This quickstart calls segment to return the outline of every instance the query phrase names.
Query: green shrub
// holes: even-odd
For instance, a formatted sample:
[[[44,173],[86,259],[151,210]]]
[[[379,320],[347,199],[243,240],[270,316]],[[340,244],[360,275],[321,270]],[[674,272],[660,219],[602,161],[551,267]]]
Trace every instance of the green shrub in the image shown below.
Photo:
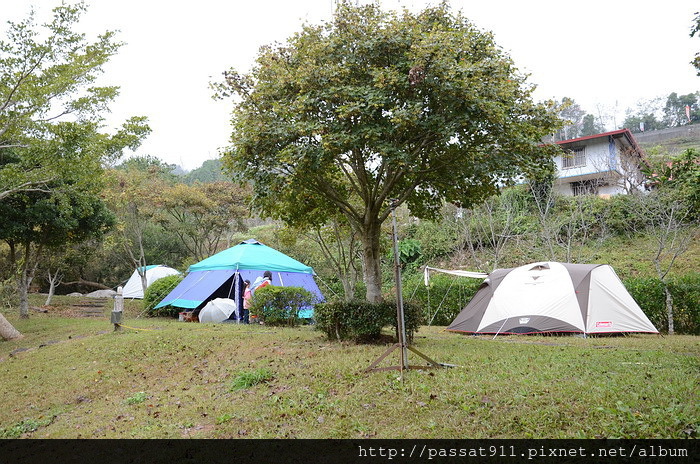
[[[674,311],[674,326],[675,332],[679,334],[700,335],[700,273],[690,273],[685,275],[674,277],[669,283],[670,290],[673,297]]]
[[[251,303],[250,314],[261,315],[264,321],[267,325],[280,326],[284,325],[291,326],[295,326],[300,322],[299,315],[299,311],[306,307],[313,306],[316,302],[316,298],[314,294],[302,287],[285,287],[269,285],[255,291]]]
[[[180,275],[171,275],[159,279],[153,282],[146,290],[143,301],[144,309],[147,310],[149,316],[156,317],[177,317],[181,309],[171,306],[166,306],[156,309],[153,308],[160,303],[184,278]]]
[[[325,333],[329,339],[350,340],[360,343],[377,341],[381,336],[381,332],[384,327],[390,326],[397,330],[397,312],[396,303],[392,301],[375,304],[360,300],[355,300],[348,302],[337,300],[315,305],[315,317],[318,329]],[[414,334],[422,324],[422,316],[419,306],[409,303],[404,303],[404,316],[407,339],[412,340]]]
[[[343,285],[337,277],[332,276],[322,281],[323,285],[319,286],[324,295],[329,299],[340,298],[344,298],[344,292]],[[355,283],[353,291],[352,299],[361,299],[365,297],[366,293],[366,285],[360,280]]]
[[[274,374],[270,369],[264,368],[257,369],[240,371],[233,379],[229,391],[235,391],[250,388],[261,383],[268,382],[274,378]]]
[[[475,279],[434,273],[430,274],[430,287],[425,287],[423,274],[414,274],[403,279],[403,290],[404,300],[418,306],[421,310],[424,323],[429,325],[448,326],[472,298],[482,283],[484,279]]]
[[[138,392],[133,395],[130,397],[126,398],[125,403],[130,405],[143,403],[149,398],[148,394],[142,391],[143,392]]]
[[[671,278],[668,283],[673,300],[674,312],[674,332],[678,334],[700,335],[700,273],[690,273],[685,275]],[[666,308],[665,295],[662,282],[657,278],[647,277],[625,279],[624,284],[629,292],[650,320],[659,331],[668,331],[668,320]]]

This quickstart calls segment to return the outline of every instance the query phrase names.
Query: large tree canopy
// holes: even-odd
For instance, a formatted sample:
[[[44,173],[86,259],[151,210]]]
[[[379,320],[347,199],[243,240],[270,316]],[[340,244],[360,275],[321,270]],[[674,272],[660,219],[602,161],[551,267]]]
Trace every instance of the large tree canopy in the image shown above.
[[[553,147],[540,145],[543,137],[554,132],[559,121],[549,106],[532,102],[532,88],[490,34],[479,30],[460,14],[453,14],[445,3],[417,14],[384,12],[375,5],[355,7],[343,1],[331,22],[318,26],[307,25],[284,44],[262,47],[254,68],[247,75],[228,70],[225,81],[216,86],[220,96],[238,95],[233,114],[232,146],[222,159],[237,178],[254,182],[254,205],[263,213],[295,225],[318,223],[340,210],[362,239],[364,272],[368,301],[381,300],[380,252],[379,248],[380,228],[391,212],[390,198],[395,206],[405,202],[415,216],[430,216],[446,201],[468,206],[497,191],[499,186],[550,161]]]
[[[47,190],[47,185],[73,171],[83,170],[81,164],[72,157],[62,157],[53,152],[35,148],[37,143],[55,136],[57,123],[69,121],[99,124],[109,102],[117,96],[119,88],[93,86],[103,66],[122,44],[114,41],[114,32],[109,31],[101,35],[93,42],[88,42],[84,36],[73,29],[86,7],[80,2],[77,6],[62,5],[53,9],[53,20],[41,26],[36,24],[32,12],[24,21],[8,23],[7,40],[0,40],[0,199],[20,191]],[[126,122],[111,139],[111,152],[106,145],[101,157],[118,156],[124,147],[135,148],[149,131],[144,118],[136,117]]]
[[[42,26],[36,25],[32,13],[24,22],[8,22],[7,41],[0,41],[0,209],[4,223],[0,228],[0,238],[9,244],[11,273],[17,278],[21,317],[29,317],[27,292],[45,248],[75,243],[103,234],[113,221],[99,196],[104,164],[114,162],[126,148],[135,149],[150,131],[143,116],[131,118],[112,134],[103,133],[104,115],[118,91],[117,87],[96,87],[94,83],[103,66],[122,44],[114,42],[113,32],[106,32],[93,42],[88,42],[84,35],[75,31],[75,26],[86,7],[82,2],[74,6],[64,4],[53,9],[53,19]]]

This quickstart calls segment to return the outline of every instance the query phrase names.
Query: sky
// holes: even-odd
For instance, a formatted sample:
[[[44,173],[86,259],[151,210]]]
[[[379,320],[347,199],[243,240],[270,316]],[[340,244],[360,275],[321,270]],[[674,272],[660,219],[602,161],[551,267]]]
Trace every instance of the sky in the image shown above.
[[[250,70],[260,47],[275,42],[283,43],[305,23],[317,24],[331,19],[335,0],[196,0],[85,0],[89,7],[78,28],[90,38],[106,30],[119,30],[117,38],[126,43],[106,66],[100,84],[120,86],[120,95],[112,105],[107,127],[115,127],[131,116],[147,116],[153,132],[134,154],[154,156],[188,170],[196,169],[206,160],[218,158],[221,149],[228,145],[231,132],[230,119],[232,101],[213,101],[209,83],[220,80],[222,72],[232,67],[243,72]],[[450,4],[455,11],[461,10],[479,29],[493,32],[497,43],[512,57],[519,70],[530,75],[528,82],[537,85],[535,100],[573,98],[587,113],[615,115],[608,127],[621,124],[626,109],[635,107],[638,101],[667,96],[672,92],[684,94],[700,91],[700,79],[689,62],[700,49],[700,37],[689,38],[692,19],[700,7],[697,0],[670,0],[663,2],[642,2],[638,0],[590,0],[583,2],[564,2],[558,0],[451,0]],[[51,10],[61,0],[0,0],[0,37],[5,38],[6,22],[22,20],[33,6],[41,23],[48,18]],[[406,8],[416,13],[437,1],[379,0],[384,10]],[[362,5],[370,0],[356,0]]]

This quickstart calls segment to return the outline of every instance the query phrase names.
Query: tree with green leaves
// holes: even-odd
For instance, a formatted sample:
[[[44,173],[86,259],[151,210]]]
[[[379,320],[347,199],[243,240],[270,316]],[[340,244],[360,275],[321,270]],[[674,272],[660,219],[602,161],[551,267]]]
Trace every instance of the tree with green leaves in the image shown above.
[[[643,231],[653,238],[656,246],[651,257],[658,278],[662,284],[665,296],[668,333],[674,334],[674,304],[669,281],[670,273],[679,257],[688,251],[691,244],[700,239],[700,157],[700,153],[693,149],[689,149],[667,162],[662,162],[646,168],[645,173],[656,188],[651,193],[642,197],[635,196],[635,212],[643,218]]]
[[[247,191],[230,182],[195,183],[194,185],[174,184],[161,193],[158,205],[158,212],[154,218],[164,229],[172,231],[177,237],[190,258],[197,262],[217,252],[224,238],[234,232],[244,229],[243,218],[247,213],[244,200]]]
[[[9,22],[8,41],[0,41],[0,207],[4,223],[0,227],[0,238],[8,243],[11,269],[17,279],[20,298],[20,317],[28,317],[27,291],[44,250],[53,246],[69,244],[103,234],[112,219],[99,196],[104,165],[118,159],[126,148],[136,149],[150,130],[144,117],[131,118],[112,134],[105,133],[103,115],[118,92],[117,87],[97,87],[93,85],[103,66],[116,52],[121,44],[114,41],[114,32],[106,32],[91,43],[75,27],[86,6],[81,3],[74,6],[64,4],[53,9],[53,20],[42,26],[36,26],[32,12],[23,22]]]
[[[637,101],[634,109],[630,108],[626,109],[626,116],[623,122],[622,127],[629,129],[632,133],[639,133],[645,131],[650,131],[663,129],[667,127],[663,119],[663,101],[662,97],[647,99],[641,99]]]
[[[700,92],[691,93],[684,95],[679,95],[673,91],[667,98],[666,104],[663,109],[664,115],[664,122],[667,127],[675,127],[697,123],[700,119]]]
[[[692,38],[697,34],[700,39],[700,12],[696,12],[692,22],[691,27],[690,37]],[[700,76],[700,51],[695,56],[691,63],[697,70],[697,75]]]
[[[579,137],[581,134],[586,113],[574,100],[568,97],[564,97],[559,104],[556,111],[558,115],[564,122],[564,126],[555,134],[554,141],[561,141],[573,139]]]
[[[32,148],[36,143],[51,136],[56,124],[68,120],[99,122],[109,103],[118,93],[117,87],[98,87],[93,85],[103,66],[122,44],[114,41],[114,32],[108,31],[101,35],[93,42],[88,42],[83,34],[76,32],[74,28],[86,8],[83,3],[73,6],[65,4],[53,9],[53,20],[42,26],[36,25],[33,12],[24,20],[17,22],[8,22],[7,40],[0,40],[0,200],[18,191],[48,191],[48,185],[68,173],[82,170],[81,163],[76,161],[76,156],[58,156],[54,152]],[[114,151],[102,153],[104,157],[117,157],[125,145],[134,149],[149,130],[144,118],[136,117],[126,122],[111,139],[121,139],[122,144],[111,144]]]
[[[599,134],[605,132],[605,127],[597,120],[593,114],[587,114],[583,117],[580,135],[581,137]]]
[[[254,183],[253,205],[263,214],[283,220],[292,225],[318,225],[341,212],[360,239],[367,301],[382,301],[381,251],[380,246],[381,227],[396,206],[406,204],[414,216],[427,217],[438,213],[444,201],[470,206],[498,191],[499,186],[552,161],[556,147],[540,143],[542,138],[555,132],[559,123],[552,105],[533,103],[531,86],[490,34],[478,29],[460,13],[453,13],[446,2],[416,14],[384,12],[377,5],[353,6],[348,1],[340,2],[332,21],[319,25],[307,25],[284,44],[262,47],[253,70],[245,75],[232,70],[225,73],[225,81],[215,85],[218,96],[238,96],[233,113],[232,145],[222,161],[237,179]]]
[[[130,270],[136,269],[141,279],[144,293],[147,287],[146,266],[153,263],[154,253],[168,248],[170,238],[157,219],[160,213],[161,193],[172,185],[173,179],[169,167],[158,160],[150,157],[135,157],[116,169],[109,170],[106,174],[107,180],[104,195],[111,211],[115,213],[117,220],[116,234],[113,238],[121,252],[120,255]]]
[[[29,318],[28,290],[34,278],[36,270],[44,252],[101,235],[113,224],[113,217],[99,197],[93,192],[52,184],[46,184],[54,193],[32,191],[13,194],[0,202],[0,216],[4,219],[0,223],[0,238],[8,244],[10,266],[18,285],[20,317]]]

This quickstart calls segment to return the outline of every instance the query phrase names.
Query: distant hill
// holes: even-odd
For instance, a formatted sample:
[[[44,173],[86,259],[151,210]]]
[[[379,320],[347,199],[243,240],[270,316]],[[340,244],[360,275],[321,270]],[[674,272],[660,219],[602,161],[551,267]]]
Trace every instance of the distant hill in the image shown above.
[[[186,174],[183,179],[186,184],[193,184],[196,182],[206,183],[224,181],[230,181],[231,179],[225,176],[222,171],[222,162],[218,159],[213,160],[208,160],[203,163],[202,166]]]
[[[700,124],[694,124],[685,126],[645,132],[635,133],[634,137],[643,149],[648,152],[656,147],[661,148],[661,152],[675,155],[687,149],[692,148],[700,150]]]

